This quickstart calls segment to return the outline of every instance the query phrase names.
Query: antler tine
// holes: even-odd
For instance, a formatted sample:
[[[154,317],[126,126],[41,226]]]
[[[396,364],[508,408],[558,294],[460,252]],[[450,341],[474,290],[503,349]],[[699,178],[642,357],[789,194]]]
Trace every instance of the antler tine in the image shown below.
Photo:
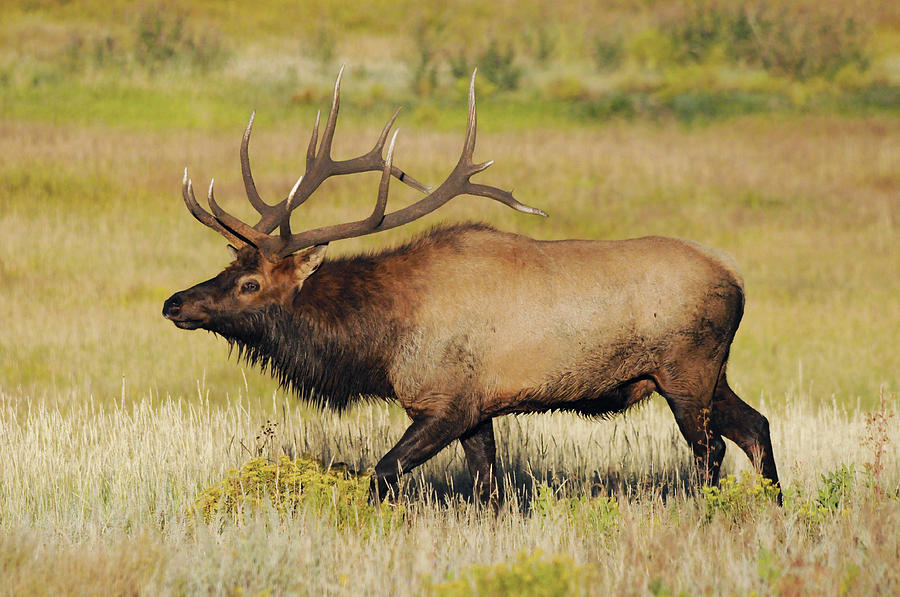
[[[315,123],[308,147],[306,161],[306,170],[305,174],[309,175],[314,165],[315,161],[319,126],[321,111],[317,111]]]
[[[284,209],[286,200],[266,213],[254,227],[257,231],[268,233],[280,226],[284,218],[289,217],[289,213],[304,203],[327,177],[370,171],[381,171],[384,166],[382,152],[389,132],[397,118],[399,110],[394,113],[382,130],[373,148],[364,155],[346,160],[335,161],[330,155],[340,106],[340,88],[344,67],[342,67],[335,82],[332,104],[320,142],[318,134],[320,119],[320,112],[317,116],[308,148],[305,173],[301,184],[294,192],[290,209]],[[424,193],[430,192],[431,188],[409,176],[396,166],[392,166],[391,173],[402,182]]]
[[[401,108],[398,107],[383,128],[373,147],[369,153],[376,153],[380,156],[384,147],[388,135],[401,111]]]
[[[210,208],[217,221],[226,229],[243,240],[245,244],[248,243],[261,248],[262,244],[267,242],[265,241],[270,238],[268,234],[262,233],[233,216],[228,213],[218,205],[214,197],[214,179],[211,179],[207,197]]]
[[[398,107],[383,129],[373,148],[369,153],[374,155],[380,157],[388,135],[402,109]],[[419,182],[408,175],[402,170],[392,165],[391,170],[392,175],[409,186],[423,193],[430,193],[434,188]]]
[[[490,166],[492,162],[477,164],[472,161],[477,133],[477,121],[474,71],[469,85],[466,135],[459,160],[447,179],[434,190],[413,179],[392,163],[397,132],[391,139],[386,158],[382,159],[382,151],[399,112],[395,112],[385,125],[371,150],[355,158],[338,161],[333,160],[330,153],[340,105],[340,86],[344,70],[343,66],[336,79],[331,110],[320,142],[318,132],[320,117],[318,113],[307,151],[306,173],[294,185],[288,198],[275,205],[268,205],[260,198],[251,174],[249,159],[249,140],[255,113],[251,117],[241,142],[241,164],[245,188],[251,204],[262,215],[257,224],[252,227],[227,213],[215,201],[212,181],[207,196],[212,215],[200,207],[193,195],[192,187],[186,175],[183,190],[184,201],[195,218],[219,232],[237,246],[252,244],[258,248],[272,261],[306,247],[389,229],[408,223],[435,210],[457,195],[468,194],[488,197],[524,213],[547,216],[542,210],[522,204],[508,192],[495,187],[471,183],[470,177]],[[375,207],[372,213],[364,220],[315,229],[296,234],[291,233],[290,213],[304,202],[328,177],[367,171],[381,171],[382,175]],[[418,190],[428,193],[424,198],[404,208],[385,215],[391,176]],[[276,228],[280,228],[278,237],[269,235]]]
[[[391,143],[383,169],[375,211],[366,220],[314,229],[291,236],[290,240],[282,239],[284,243],[278,253],[283,256],[307,247],[332,241],[390,229],[413,221],[437,209],[456,196],[466,194],[488,197],[524,213],[548,217],[544,211],[524,204],[515,199],[511,192],[494,187],[470,182],[470,177],[488,168],[494,162],[475,164],[472,160],[475,144],[477,122],[474,86],[476,76],[473,72],[468,95],[468,109],[466,137],[459,160],[447,179],[430,194],[411,205],[386,215],[382,211],[387,200],[389,173],[393,175],[392,156],[396,133]],[[373,226],[376,218],[381,221]]]
[[[270,206],[264,202],[259,195],[254,182],[249,161],[249,142],[255,117],[255,111],[253,111],[248,124],[243,135],[240,150],[240,157],[241,167],[244,185],[248,199],[258,213],[262,214],[269,210]]]
[[[340,104],[340,86],[345,66],[342,65],[337,76],[334,88],[332,106],[326,124],[318,154],[317,160],[324,158],[324,161],[331,161],[331,150]]]
[[[244,189],[247,193],[247,199],[263,220],[274,217],[279,213],[279,204],[271,205],[262,200],[256,188],[256,184],[253,180],[253,174],[250,169],[250,134],[253,129],[253,121],[256,117],[256,109],[250,115],[250,122],[247,123],[247,127],[244,131],[244,135],[241,139],[241,174],[244,180]]]
[[[283,257],[303,248],[315,245],[326,244],[334,240],[363,236],[378,230],[383,221],[388,197],[390,180],[392,173],[392,163],[395,144],[398,131],[395,131],[388,148],[387,155],[383,169],[376,202],[372,212],[366,219],[312,230],[296,234],[290,234],[290,225],[283,222],[281,226],[281,235],[276,244],[271,236],[264,240],[260,248],[279,257]],[[301,182],[299,180],[292,192],[292,196]]]
[[[498,201],[520,212],[548,217],[547,212],[524,204],[515,199],[511,192],[494,187],[470,182],[470,177],[486,169],[493,164],[493,160],[476,165],[472,160],[474,152],[477,128],[477,117],[475,91],[476,68],[471,77],[468,93],[467,128],[465,141],[458,163],[445,181],[428,196],[409,206],[386,215],[378,230],[384,230],[408,223],[435,210],[456,196],[466,194],[487,197]]]
[[[401,110],[399,107],[385,125],[374,146],[368,153],[353,159],[332,162],[332,175],[341,175],[369,171],[383,170],[384,161],[381,156],[387,137]],[[416,180],[397,167],[392,165],[391,173],[394,177],[420,192],[430,193],[433,188]]]
[[[188,169],[185,168],[182,187],[182,194],[185,204],[192,215],[200,222],[223,235],[235,248],[239,249],[247,244],[244,240],[234,234],[219,222],[215,218],[213,215],[203,209],[196,200],[193,191],[192,182],[188,175]]]
[[[549,217],[549,214],[542,210],[522,203],[514,198],[511,191],[505,191],[495,187],[479,184],[469,183],[469,188],[466,194],[490,198],[500,202],[517,211],[532,215],[537,215],[543,217]],[[483,166],[488,167],[492,162],[488,162]]]
[[[286,200],[284,210],[284,216],[280,225],[280,235],[285,242],[289,241],[292,233],[291,231],[290,218],[291,213],[296,194],[303,179],[302,175],[295,184]]]
[[[466,158],[470,162],[474,152],[476,137],[477,122],[475,92],[475,80],[477,72],[477,67],[473,72],[470,82],[468,93],[467,126],[462,158]]]
[[[332,105],[325,127],[320,145],[318,141],[318,135],[321,111],[317,112],[316,120],[307,150],[305,174],[292,190],[289,198],[281,203],[278,217],[263,217],[254,228],[265,233],[271,232],[275,227],[284,226],[284,221],[289,220],[291,211],[304,203],[325,179],[333,173],[334,162],[331,156],[331,150],[340,104],[340,86],[344,69],[342,64],[335,82]],[[305,177],[307,184],[301,184]],[[287,228],[291,226],[288,221]]]
[[[366,222],[371,229],[377,228],[383,222],[388,197],[390,180],[392,171],[393,154],[396,140],[399,130],[396,130],[393,135],[387,151],[387,155],[385,159],[385,164],[380,181],[378,195],[375,207],[371,215],[367,218]]]

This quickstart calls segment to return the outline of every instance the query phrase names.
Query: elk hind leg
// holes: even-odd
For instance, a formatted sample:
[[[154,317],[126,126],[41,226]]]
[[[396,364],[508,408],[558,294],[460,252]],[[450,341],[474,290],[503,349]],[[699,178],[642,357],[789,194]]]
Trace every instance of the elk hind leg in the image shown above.
[[[705,485],[714,485],[718,483],[720,471],[726,448],[723,440],[712,420],[712,410],[711,401],[714,390],[713,385],[705,381],[705,376],[701,375],[688,380],[680,379],[658,380],[657,383],[673,414],[680,431],[692,450],[701,482]]]
[[[464,450],[469,470],[474,480],[474,495],[485,503],[499,496],[496,475],[496,451],[492,419],[487,419],[461,436],[460,441]]]
[[[769,425],[767,418],[740,399],[728,385],[723,369],[722,374],[716,388],[712,404],[712,421],[715,428],[727,438],[735,442],[748,456],[760,474],[771,481],[778,488],[779,482],[770,436]],[[779,503],[781,498],[779,493]]]

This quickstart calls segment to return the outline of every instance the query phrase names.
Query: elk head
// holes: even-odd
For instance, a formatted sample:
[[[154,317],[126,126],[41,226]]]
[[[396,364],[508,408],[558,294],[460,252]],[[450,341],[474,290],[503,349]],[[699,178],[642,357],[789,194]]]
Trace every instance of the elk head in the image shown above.
[[[477,164],[472,161],[476,138],[475,72],[469,85],[467,129],[462,153],[454,169],[442,184],[433,189],[415,180],[393,164],[393,154],[397,133],[393,135],[384,159],[381,154],[399,110],[388,121],[372,149],[360,157],[336,161],[330,156],[339,107],[342,68],[335,85],[332,105],[321,140],[318,142],[319,114],[308,147],[305,171],[284,200],[271,206],[260,198],[251,173],[248,147],[253,121],[253,115],[244,133],[240,149],[240,159],[244,185],[249,202],[261,216],[253,227],[224,211],[215,200],[213,181],[209,184],[208,196],[209,212],[199,205],[194,195],[192,183],[185,169],[182,193],[187,208],[196,219],[223,235],[235,251],[236,260],[214,278],[173,295],[164,304],[163,315],[181,328],[221,331],[221,320],[238,314],[264,310],[275,305],[288,306],[288,302],[323,260],[327,244],[332,241],[366,235],[403,225],[436,210],[455,196],[466,194],[488,197],[524,213],[547,216],[542,210],[522,204],[508,192],[495,187],[472,183],[470,177],[490,166],[492,161]],[[309,198],[325,179],[332,176],[380,170],[382,174],[374,209],[366,219],[294,233],[291,229],[291,213]],[[423,198],[407,207],[385,214],[391,176],[426,194]],[[280,228],[277,235],[271,234],[275,228]]]
[[[255,247],[248,245],[235,252],[235,260],[223,271],[213,278],[173,295],[164,303],[163,315],[181,329],[203,328],[218,331],[231,327],[226,320],[242,313],[262,311],[274,305],[287,306],[294,293],[317,268],[324,258],[326,245],[318,245],[285,257],[277,262],[271,262]]]

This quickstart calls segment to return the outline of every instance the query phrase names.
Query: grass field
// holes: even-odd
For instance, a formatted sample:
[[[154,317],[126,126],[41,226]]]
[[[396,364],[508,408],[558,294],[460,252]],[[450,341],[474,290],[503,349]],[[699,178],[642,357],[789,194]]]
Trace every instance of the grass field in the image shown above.
[[[0,521],[4,529],[0,559],[4,594],[369,594],[373,595],[560,594],[781,594],[854,595],[895,594],[900,585],[897,562],[899,511],[896,500],[898,432],[891,420],[876,445],[865,440],[877,428],[857,411],[814,407],[809,396],[790,393],[788,405],[763,405],[773,416],[773,438],[787,491],[784,509],[761,496],[753,482],[724,487],[724,500],[693,493],[690,457],[666,408],[657,403],[604,424],[554,415],[502,419],[497,432],[506,499],[498,514],[465,502],[472,489],[460,448],[449,449],[404,481],[402,518],[371,515],[354,524],[339,526],[313,508],[300,508],[281,518],[273,507],[248,508],[235,524],[228,516],[199,524],[188,511],[195,496],[265,447],[265,454],[312,452],[325,459],[365,468],[403,431],[403,417],[383,406],[366,406],[341,417],[320,414],[312,417],[289,400],[252,401],[241,397],[218,407],[198,398],[172,400],[126,394],[124,403],[105,405],[70,399],[70,409],[62,413],[52,401],[23,403],[4,393],[0,420],[5,430],[4,463],[0,470]],[[879,497],[865,463],[874,463],[877,445],[885,449],[879,483],[894,497]],[[739,477],[748,468],[746,459],[732,449],[724,466]],[[274,440],[266,445],[258,436],[266,419],[277,423]]]
[[[896,411],[900,350],[900,259],[896,233],[900,203],[900,15],[893,3],[839,4],[827,10],[810,3],[741,3],[737,14],[724,3],[621,2],[612,7],[565,1],[550,15],[538,3],[461,3],[458,7],[374,2],[351,12],[327,1],[302,14],[292,2],[257,8],[222,2],[143,4],[104,2],[9,2],[0,7],[0,519],[0,594],[453,594],[866,595],[900,593],[900,474]],[[250,156],[259,189],[268,200],[285,195],[300,172],[315,110],[327,108],[330,81],[343,61],[348,63],[335,157],[365,152],[396,105],[403,106],[395,161],[430,185],[442,180],[457,159],[465,125],[464,91],[454,70],[479,64],[479,134],[476,159],[497,161],[479,180],[515,191],[517,198],[550,212],[550,219],[531,218],[478,198],[461,197],[409,229],[333,244],[333,254],[390,247],[439,222],[478,220],[539,238],[623,238],[657,233],[694,239],[734,254],[745,277],[748,305],[731,354],[729,380],[739,394],[769,417],[787,505],[779,510],[744,473],[749,462],[732,444],[724,467],[740,481],[715,490],[695,491],[686,447],[661,400],[613,421],[589,421],[560,415],[505,418],[498,425],[498,451],[507,499],[496,516],[467,502],[472,486],[456,446],[407,478],[393,517],[359,506],[360,521],[342,527],[309,505],[281,518],[272,504],[246,511],[240,521],[199,522],[188,512],[199,494],[256,455],[297,454],[368,470],[402,433],[406,416],[391,404],[368,404],[340,417],[308,408],[229,355],[220,338],[177,330],[159,314],[166,296],[215,274],[229,260],[223,240],[191,219],[178,194],[185,165],[199,190],[215,176],[217,196],[232,213],[249,216],[240,180],[237,146],[250,111],[258,110]],[[295,229],[359,218],[375,198],[376,174],[327,183],[293,220]],[[414,200],[414,192],[393,185],[392,206]],[[266,420],[277,422],[275,438],[259,444]],[[741,23],[757,27],[750,48]]]

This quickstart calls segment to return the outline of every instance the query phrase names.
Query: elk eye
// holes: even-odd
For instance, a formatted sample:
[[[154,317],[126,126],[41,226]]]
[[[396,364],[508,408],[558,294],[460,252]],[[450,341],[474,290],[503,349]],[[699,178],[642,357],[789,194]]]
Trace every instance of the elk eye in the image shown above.
[[[260,288],[259,283],[255,280],[247,280],[242,284],[241,289],[241,293],[253,293],[257,292]]]

